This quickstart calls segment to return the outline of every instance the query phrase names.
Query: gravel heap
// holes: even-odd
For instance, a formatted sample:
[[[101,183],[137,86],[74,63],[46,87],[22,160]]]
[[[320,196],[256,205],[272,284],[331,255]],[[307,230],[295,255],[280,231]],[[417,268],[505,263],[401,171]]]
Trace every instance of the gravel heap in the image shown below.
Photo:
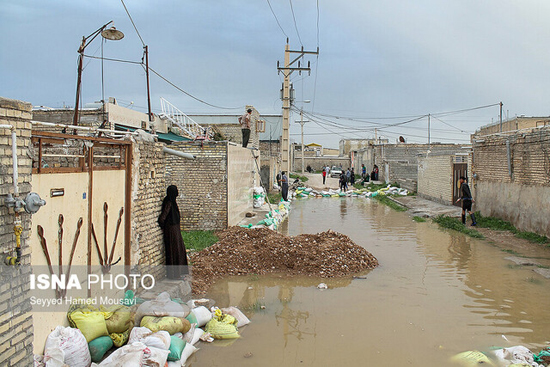
[[[192,285],[194,293],[198,294],[205,293],[214,281],[229,275],[263,274],[270,273],[283,273],[291,275],[306,275],[326,278],[347,276],[368,269],[374,269],[378,264],[377,259],[363,248],[357,245],[347,236],[330,230],[316,234],[307,234],[291,237],[266,228],[259,228],[251,229],[239,227],[231,227],[226,230],[218,233],[219,241],[210,247],[191,255],[193,280]]]

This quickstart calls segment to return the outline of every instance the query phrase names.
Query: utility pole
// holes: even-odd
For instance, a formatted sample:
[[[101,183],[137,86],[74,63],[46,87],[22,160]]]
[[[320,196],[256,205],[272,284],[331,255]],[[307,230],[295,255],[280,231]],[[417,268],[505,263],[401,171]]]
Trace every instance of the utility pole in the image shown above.
[[[305,167],[304,160],[304,124],[310,120],[304,120],[303,117],[303,109],[301,109],[300,112],[300,121],[295,121],[296,123],[300,123],[301,127],[301,172],[303,175],[305,170],[304,165]]]
[[[430,135],[431,131],[429,130],[431,130],[430,126],[431,122],[431,114],[428,114],[428,145],[430,145],[431,141],[431,137]]]
[[[303,45],[301,50],[290,50],[289,41],[287,37],[287,42],[285,48],[284,67],[280,67],[277,61],[277,65],[278,72],[282,72],[284,76],[282,97],[283,101],[282,141],[281,143],[282,161],[282,171],[289,172],[290,166],[289,162],[290,154],[289,123],[291,103],[290,76],[292,72],[297,71],[301,74],[302,71],[306,71],[310,72],[310,61],[307,67],[302,67],[299,60],[306,54],[318,55],[319,51],[319,47],[316,51],[304,51]],[[292,62],[290,59],[290,54],[299,54]],[[297,67],[292,67],[297,61]]]
[[[503,104],[504,103],[500,102],[500,110],[499,114],[500,126],[500,132],[502,132],[502,114]]]
[[[148,113],[149,121],[153,121],[153,117],[151,109],[150,88],[149,77],[149,73],[148,52],[148,46],[146,45],[144,46],[145,62],[146,77],[147,87],[147,95],[148,109]]]

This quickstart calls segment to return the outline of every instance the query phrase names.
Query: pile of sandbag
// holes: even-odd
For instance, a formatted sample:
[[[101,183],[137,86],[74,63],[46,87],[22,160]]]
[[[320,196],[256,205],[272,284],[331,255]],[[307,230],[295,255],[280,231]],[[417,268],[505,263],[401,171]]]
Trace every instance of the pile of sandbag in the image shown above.
[[[253,190],[253,207],[255,208],[259,208],[264,205],[266,196],[264,188],[260,186],[261,187],[254,187]]]

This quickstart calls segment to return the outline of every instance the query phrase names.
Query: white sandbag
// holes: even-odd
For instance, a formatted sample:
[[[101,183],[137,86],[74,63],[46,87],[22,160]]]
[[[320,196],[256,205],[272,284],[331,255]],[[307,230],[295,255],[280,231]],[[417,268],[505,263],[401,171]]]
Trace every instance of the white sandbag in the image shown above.
[[[534,360],[534,356],[532,352],[527,348],[523,346],[513,346],[515,347],[505,348],[500,349],[493,351],[498,360],[507,364],[505,365],[514,364],[527,364],[534,367],[540,366]]]
[[[192,345],[188,343],[187,343],[184,348],[181,355],[180,362],[181,366],[184,366],[188,358],[199,349],[197,348]]]
[[[147,346],[161,349],[168,350],[171,342],[170,338],[170,334],[166,331],[159,331],[154,333],[149,329],[145,327],[134,327],[130,333],[128,344],[139,342],[143,343]]]
[[[186,317],[189,313],[189,309],[186,305],[182,305],[171,300],[170,295],[166,292],[164,292],[159,294],[155,300],[147,301],[140,305],[135,316],[135,326],[140,326],[141,320],[144,316],[156,316],[154,317],[170,316],[182,318]]]
[[[203,329],[199,328],[195,328],[194,332],[193,337],[189,344],[194,345],[198,342],[204,333],[205,333]]]
[[[166,366],[167,358],[169,354],[169,350],[164,350],[157,348],[148,346],[139,342],[134,342],[136,343],[129,344],[115,350],[115,351],[97,366],[102,367],[117,367],[140,366]]]
[[[195,314],[197,321],[197,326],[201,327],[205,325],[211,320],[213,316],[211,311],[207,309],[207,308],[203,306],[200,306],[195,308],[191,311]]]
[[[181,337],[179,335],[173,334],[176,336],[180,337],[180,338],[188,343],[189,343],[192,341],[195,329],[197,326],[197,324],[192,322],[191,327],[186,333],[181,335]],[[177,333],[180,334],[182,333]]]
[[[91,363],[91,357],[86,339],[80,330],[69,327],[57,326],[47,338],[45,345],[45,354],[48,358],[44,358],[46,367],[54,367],[63,366],[63,363],[72,367],[88,367]],[[61,357],[63,358],[61,361],[61,365],[58,364]],[[63,354],[59,353],[60,350]]]
[[[230,307],[221,309],[223,313],[228,314],[234,317],[237,321],[237,327],[239,328],[246,325],[250,323],[250,321],[242,311],[241,311],[236,307],[232,306]]]

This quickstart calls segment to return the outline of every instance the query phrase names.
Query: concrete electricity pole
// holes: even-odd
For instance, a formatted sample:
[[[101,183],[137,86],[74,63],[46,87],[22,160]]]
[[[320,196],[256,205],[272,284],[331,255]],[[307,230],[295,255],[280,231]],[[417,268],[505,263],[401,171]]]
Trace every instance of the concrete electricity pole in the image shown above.
[[[318,55],[319,51],[318,47],[316,51],[304,51],[303,47],[299,50],[290,50],[288,37],[285,49],[284,67],[280,67],[278,61],[277,64],[278,72],[282,72],[284,76],[282,96],[283,104],[282,138],[281,146],[282,156],[282,171],[289,172],[290,166],[289,162],[290,154],[289,122],[291,103],[290,76],[292,72],[297,70],[301,75],[301,71],[306,71],[310,72],[310,61],[307,67],[301,67],[299,60],[306,54],[311,54]],[[299,54],[294,60],[290,61],[290,54]],[[291,66],[298,62],[296,68]]]

